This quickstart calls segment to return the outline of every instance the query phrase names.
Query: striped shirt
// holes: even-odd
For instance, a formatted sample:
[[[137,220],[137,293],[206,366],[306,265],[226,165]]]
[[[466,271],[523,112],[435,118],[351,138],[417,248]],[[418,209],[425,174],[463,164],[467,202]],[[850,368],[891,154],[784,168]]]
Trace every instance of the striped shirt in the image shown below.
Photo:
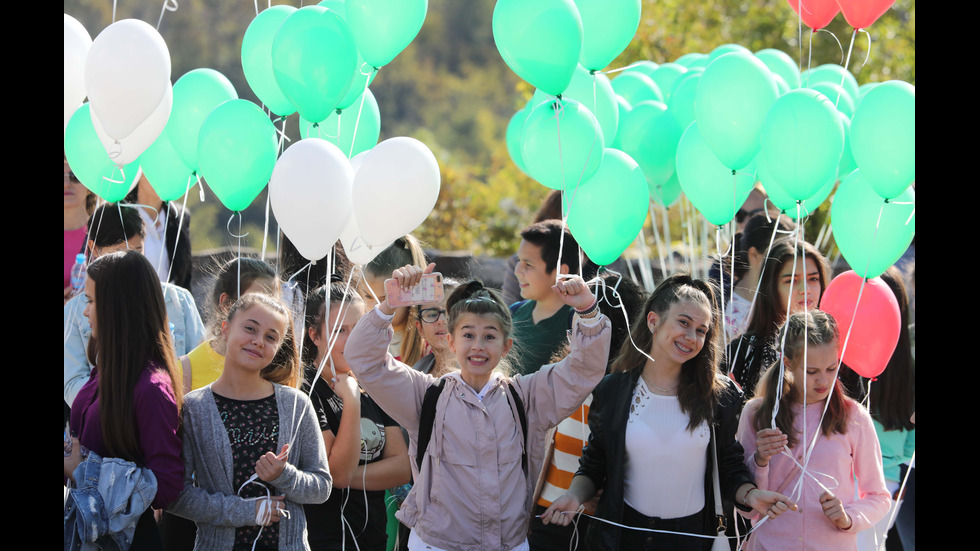
[[[555,437],[554,452],[548,467],[541,493],[537,504],[546,507],[566,492],[579,466],[579,460],[590,433],[587,422],[592,398],[591,393],[579,408],[557,426]],[[586,505],[585,513],[594,514],[594,508]]]

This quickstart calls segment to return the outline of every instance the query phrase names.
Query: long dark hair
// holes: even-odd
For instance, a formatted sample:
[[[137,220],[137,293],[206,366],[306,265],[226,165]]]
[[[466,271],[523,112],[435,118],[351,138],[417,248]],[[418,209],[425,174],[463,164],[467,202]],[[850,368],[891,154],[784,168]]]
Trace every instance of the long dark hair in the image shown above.
[[[88,266],[88,276],[95,284],[96,336],[89,340],[89,356],[94,356],[99,374],[98,390],[100,401],[101,428],[107,453],[111,456],[139,463],[144,461],[133,416],[133,394],[136,383],[147,368],[164,371],[169,375],[179,417],[182,404],[182,372],[178,364],[168,323],[167,312],[158,276],[149,261],[135,250],[103,255]]]
[[[792,408],[794,403],[802,403],[806,399],[793,387],[794,375],[791,370],[785,368],[783,380],[779,378],[779,360],[764,372],[754,394],[763,400],[754,419],[756,431],[768,428],[776,402],[777,390],[783,387],[776,417],[776,427],[788,437],[789,447],[794,447],[800,440],[794,429],[795,414]],[[785,334],[784,358],[802,361],[805,369],[804,346],[815,346],[839,343],[839,328],[833,317],[819,310],[791,314],[780,332],[780,341]],[[829,437],[834,431],[843,435],[846,431],[850,401],[839,378],[836,377],[821,428],[823,434]]]
[[[755,306],[745,333],[747,335],[765,338],[775,335],[785,318],[786,313],[779,301],[780,273],[785,265],[794,261],[794,252],[798,263],[805,265],[806,258],[812,259],[817,266],[820,282],[820,293],[817,303],[822,296],[830,280],[830,271],[828,261],[812,244],[799,240],[794,247],[794,237],[785,237],[774,242],[765,263]]]
[[[710,322],[701,351],[682,365],[678,398],[682,411],[690,415],[688,430],[693,432],[703,421],[713,422],[714,408],[724,387],[722,380],[717,376],[719,352],[721,346],[719,328],[720,320],[717,309],[713,307],[715,298],[712,288],[707,282],[691,278],[688,274],[676,274],[664,280],[648,298],[640,315],[634,320],[631,333],[632,341],[624,341],[617,357],[610,368],[611,372],[624,372],[636,369],[643,370],[648,358],[634,347],[633,343],[642,350],[649,352],[652,348],[653,334],[649,329],[646,319],[649,312],[654,312],[661,317],[665,316],[674,304],[684,301],[691,301],[705,306],[710,311]]]
[[[911,351],[911,341],[908,327],[909,321],[908,299],[902,276],[898,269],[893,266],[881,275],[881,279],[888,285],[898,301],[901,323],[898,342],[885,369],[870,386],[870,412],[873,418],[881,423],[886,430],[910,430],[914,428],[910,418],[915,409],[915,366]]]

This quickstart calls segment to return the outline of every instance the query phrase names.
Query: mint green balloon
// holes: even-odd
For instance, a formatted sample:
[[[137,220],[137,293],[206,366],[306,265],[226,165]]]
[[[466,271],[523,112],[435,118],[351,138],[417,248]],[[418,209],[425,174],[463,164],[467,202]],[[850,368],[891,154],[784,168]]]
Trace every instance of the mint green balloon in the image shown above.
[[[582,104],[595,115],[602,129],[604,136],[615,136],[619,125],[619,110],[616,99],[616,94],[608,77],[602,74],[593,75],[581,65],[578,65],[569,86],[561,97],[575,100]],[[530,105],[536,106],[553,98],[541,90],[536,90],[530,101]]]
[[[853,99],[857,99],[859,95],[859,87],[856,79],[852,73],[840,65],[828,63],[805,71],[801,74],[802,86],[807,87],[813,87],[813,85],[822,82],[828,82],[843,87],[848,94]]]
[[[624,120],[632,109],[631,104],[621,96],[616,95],[616,97],[620,121]],[[621,125],[617,127],[617,133],[615,138],[613,141],[613,148],[617,149],[621,149],[619,146],[619,133],[621,129]]]
[[[702,67],[706,67],[708,56],[707,54],[693,52],[682,55],[673,62],[683,66],[684,66],[690,69],[696,66]]]
[[[751,51],[747,48],[738,44],[724,44],[717,47],[708,54],[705,67],[721,56],[733,52],[751,54]]]
[[[109,157],[98,136],[92,123],[89,104],[85,103],[74,112],[65,129],[64,144],[64,153],[72,171],[83,185],[107,202],[117,202],[125,198],[134,185],[139,166],[139,160],[124,166],[122,173]],[[124,181],[118,182],[124,177]]]
[[[278,147],[275,128],[267,115],[257,105],[245,100],[236,99],[227,101],[215,108],[202,125],[198,147],[201,174],[220,201],[230,210],[238,212],[248,207],[267,184],[276,162]]]
[[[856,163],[870,184],[881,197],[890,198],[901,194],[915,179],[915,87],[908,83],[900,81],[887,81],[871,89],[861,102],[851,122],[851,148]]]
[[[348,158],[352,158],[359,153],[366,151],[377,145],[380,135],[380,114],[378,103],[369,88],[364,95],[364,106],[361,110],[359,101],[349,108],[342,110],[339,116],[336,111],[314,127],[310,121],[300,117],[300,134],[303,139],[314,137],[323,139],[337,146]],[[360,109],[360,119],[358,122],[358,113]],[[339,120],[339,136],[338,133],[338,118]]]
[[[630,43],[638,28],[641,11],[641,0],[574,0],[579,12],[583,26],[583,40],[579,61],[588,70],[599,70],[604,68],[615,59]]]
[[[701,77],[695,96],[694,108],[696,121],[704,139],[721,162],[730,169],[739,170],[748,165],[759,151],[761,130],[767,114],[779,95],[777,86],[770,70],[757,58],[746,50],[723,54],[710,62]]]
[[[337,105],[337,109],[346,109],[350,106],[363,94],[365,90],[373,81],[378,72],[369,63],[368,64],[358,50],[357,56],[356,69],[350,86],[346,94]],[[345,0],[323,0],[316,5],[326,8],[335,12],[350,25],[346,17],[346,4]],[[355,46],[357,41],[355,36]]]
[[[357,68],[357,51],[352,34],[346,22],[334,11],[318,6],[306,6],[292,13],[283,23],[275,37],[272,48],[272,62],[275,79],[283,93],[296,108],[302,117],[314,121],[324,120],[347,94]]]
[[[859,94],[857,98],[855,98],[856,107],[868,92],[879,84],[881,84],[877,82],[872,82],[861,85],[859,88]]]
[[[805,200],[813,195],[830,181],[835,180],[844,146],[844,130],[838,113],[829,99],[815,90],[805,89],[795,89],[780,97],[772,106],[765,120],[761,135],[761,152],[772,175],[787,194],[796,200]]]
[[[632,72],[637,72],[646,76],[652,79],[654,73],[659,66],[659,64],[649,60],[642,60],[637,62],[636,62],[629,65],[620,72],[624,74]]]
[[[838,167],[837,180],[841,179],[855,170],[857,166],[851,151],[851,140],[850,135],[851,119],[838,111],[838,114],[843,126],[845,138],[844,147]]]
[[[685,129],[695,120],[694,107],[695,95],[697,87],[704,70],[700,68],[695,68],[689,70],[677,80],[671,93],[670,99],[667,103],[668,109],[674,116],[681,128]]]
[[[682,191],[676,171],[665,184],[658,186],[649,186],[649,191],[651,200],[660,205],[669,208],[680,198]]]
[[[217,106],[226,101],[238,98],[238,94],[230,81],[221,73],[212,69],[202,68],[190,71],[182,76],[173,86],[173,105],[170,117],[165,128],[172,145],[185,164],[194,171],[199,171],[198,145],[199,133],[203,122]]]
[[[260,101],[272,112],[280,116],[287,116],[295,112],[295,108],[283,93],[275,79],[272,64],[272,46],[275,36],[285,19],[297,10],[293,6],[277,5],[262,11],[250,23],[245,33],[242,43],[242,67],[247,82]]]
[[[601,165],[589,182],[573,193],[566,192],[566,198],[572,201],[568,214],[568,227],[578,243],[590,259],[598,265],[608,265],[616,261],[637,237],[646,219],[649,200],[648,188],[642,171],[635,161],[622,151],[606,148]]]
[[[676,164],[677,176],[683,191],[702,215],[714,225],[722,225],[731,221],[737,211],[748,197],[755,183],[755,168],[753,163],[733,175],[731,169],[724,165],[712,151],[700,133],[698,122],[694,122],[687,128],[678,144]]]
[[[527,174],[526,166],[523,160],[521,149],[521,136],[524,124],[528,115],[533,110],[529,107],[517,112],[513,115],[508,124],[505,137],[507,149],[510,156],[515,165],[523,172]]]
[[[640,166],[651,188],[665,184],[675,172],[675,164],[677,145],[682,134],[682,129],[665,104],[653,101],[645,101],[636,104],[622,122],[622,131],[619,135],[619,142],[622,150],[635,160]]]
[[[803,202],[801,211],[798,216],[796,205],[798,201],[790,196],[776,180],[772,175],[761,151],[756,160],[756,178],[763,186],[770,200],[780,211],[794,219],[812,214],[823,202],[828,197],[836,182],[836,178],[828,180],[817,192]]]
[[[664,97],[664,102],[669,104],[672,91],[677,81],[686,73],[688,69],[682,65],[674,63],[666,63],[659,66],[653,74],[652,79],[657,85]]]
[[[412,42],[422,28],[427,12],[428,0],[346,0],[346,14],[357,48],[367,63],[376,68],[382,67],[391,61]]]
[[[612,87],[616,94],[622,97],[633,106],[641,102],[650,100],[664,102],[664,94],[656,83],[649,77],[639,72],[625,72],[611,81]]]
[[[859,168],[841,181],[831,207],[831,220],[835,241],[845,259],[854,271],[863,277],[870,278],[880,275],[904,254],[915,234],[914,202],[915,198],[914,190],[909,187],[892,200],[883,199],[869,184]]]
[[[801,87],[801,80],[800,71],[796,63],[789,55],[782,51],[777,49],[768,48],[758,51],[754,55],[759,59],[774,73],[781,76],[790,89],[795,89]]]
[[[524,0],[498,0],[494,8],[492,19],[492,32],[496,46],[506,64],[520,77],[535,87],[555,96],[563,93],[569,85],[578,62],[583,42],[583,25],[577,8],[571,0],[539,0],[531,2]]]
[[[529,175],[548,188],[572,190],[577,186],[587,182],[598,169],[603,156],[604,138],[601,128],[593,114],[579,102],[569,99],[555,100],[536,106],[529,114],[523,128],[521,140],[521,153]]]
[[[828,82],[820,82],[806,87],[806,88],[818,91],[829,99],[836,109],[849,118],[852,118],[854,114],[854,101],[848,92],[843,88],[837,84]]]
[[[189,183],[195,183],[191,180],[193,172],[182,160],[171,143],[168,134],[164,132],[157,139],[140,157],[140,166],[149,183],[163,201],[170,201],[178,199],[186,193]]]

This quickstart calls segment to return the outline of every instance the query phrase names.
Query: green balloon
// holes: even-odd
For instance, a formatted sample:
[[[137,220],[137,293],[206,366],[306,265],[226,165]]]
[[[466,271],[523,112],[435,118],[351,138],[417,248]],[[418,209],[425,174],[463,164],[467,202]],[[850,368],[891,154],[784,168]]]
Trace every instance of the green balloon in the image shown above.
[[[357,58],[356,69],[350,86],[346,94],[337,105],[337,109],[346,109],[356,101],[364,92],[367,87],[373,82],[378,72],[369,64],[365,60],[358,49]],[[346,4],[345,0],[321,0],[317,5],[333,11],[339,15],[349,25],[346,15]],[[357,41],[355,36],[355,46]]]
[[[695,66],[706,67],[708,56],[707,54],[699,53],[688,53],[681,56],[673,62],[686,67],[689,69]]]
[[[795,89],[782,96],[774,103],[765,120],[761,135],[761,152],[772,175],[787,194],[797,200],[804,200],[812,196],[829,181],[835,180],[844,146],[844,131],[838,112],[830,101],[817,91],[806,89]]]
[[[653,101],[645,101],[635,105],[622,123],[622,131],[619,135],[621,149],[636,161],[642,169],[651,189],[666,183],[674,175],[677,146],[683,130],[665,104]]]
[[[616,97],[620,121],[624,120],[632,109],[631,104],[621,96],[616,95]],[[613,141],[613,148],[622,149],[618,146],[619,142],[619,134],[621,129],[621,125],[617,127],[617,133],[615,138]]]
[[[589,180],[599,167],[603,156],[604,140],[602,130],[592,113],[579,102],[569,99],[556,100],[536,106],[529,114],[523,129],[521,141],[521,151],[528,175],[549,188],[571,190]]]
[[[602,70],[619,55],[630,43],[638,28],[641,11],[641,0],[575,0],[583,26],[583,41],[579,59],[581,64],[589,70]]]
[[[660,205],[668,208],[675,204],[682,194],[682,190],[677,176],[676,171],[667,182],[660,186],[650,186],[649,191],[651,200]]]
[[[378,104],[372,92],[368,89],[364,94],[365,102],[362,110],[359,102],[346,109],[342,110],[339,115],[335,110],[328,118],[318,122],[316,127],[304,118],[300,117],[300,134],[303,139],[314,137],[323,139],[338,146],[341,151],[350,158],[377,145],[380,135],[380,114]],[[358,117],[359,109],[361,113],[359,122]]]
[[[801,87],[801,78],[799,69],[797,65],[789,55],[780,50],[768,48],[758,51],[754,55],[759,59],[775,74],[783,78],[783,79],[790,89],[795,89]]]
[[[275,79],[284,94],[304,118],[315,121],[324,120],[347,94],[357,68],[357,49],[347,23],[334,11],[318,6],[307,6],[293,12],[283,23],[275,37],[272,48],[272,62]]]
[[[890,198],[901,194],[915,179],[915,87],[903,81],[887,81],[871,89],[861,102],[851,122],[851,145],[853,156],[858,166],[870,184],[881,197]]]
[[[625,72],[611,81],[612,87],[616,94],[622,97],[630,103],[630,105],[635,105],[643,101],[653,101],[664,102],[664,96],[658,85],[649,77],[639,72]]]
[[[561,97],[575,100],[582,104],[595,115],[602,129],[604,136],[615,136],[619,125],[619,110],[616,99],[616,94],[608,77],[602,74],[593,75],[581,65],[578,65],[569,85]],[[529,105],[536,106],[553,98],[541,90],[536,90]]]
[[[670,101],[667,102],[669,111],[673,114],[681,129],[685,129],[695,120],[694,107],[695,95],[697,87],[704,70],[700,68],[696,68],[688,71],[676,82],[670,96]]]
[[[824,64],[812,69],[804,71],[801,75],[802,86],[812,88],[814,84],[822,82],[828,82],[843,87],[844,89],[852,99],[856,99],[859,95],[859,87],[856,79],[852,73],[840,65],[834,64]]]
[[[870,90],[877,86],[877,85],[881,83],[872,82],[861,85],[859,88],[859,94],[855,101],[856,104],[855,109],[860,102]]]
[[[635,161],[622,151],[606,148],[600,167],[588,183],[573,193],[566,192],[566,196],[571,202],[568,215],[568,226],[573,236],[591,260],[599,265],[608,265],[616,261],[637,237],[646,219],[649,200],[649,192],[643,173]]]
[[[836,182],[836,178],[829,180],[814,194],[803,202],[801,211],[798,216],[796,205],[798,201],[790,196],[773,177],[761,152],[756,158],[757,179],[763,186],[771,202],[785,214],[794,219],[812,214],[823,202],[828,197]]]
[[[104,200],[110,202],[117,202],[125,198],[134,185],[139,166],[138,160],[124,166],[122,173],[107,154],[94,128],[91,117],[89,104],[85,103],[74,112],[65,130],[64,143],[64,153],[73,173],[83,185]]]
[[[838,111],[838,114],[843,126],[845,139],[844,146],[837,172],[837,180],[841,179],[855,170],[857,166],[851,151],[851,140],[850,135],[851,119]]]
[[[140,166],[149,183],[163,201],[170,201],[178,199],[186,193],[193,174],[192,170],[184,163],[171,143],[168,135],[165,131],[157,139],[140,157]]]
[[[520,139],[523,127],[531,108],[525,108],[515,113],[508,124],[505,138],[508,152],[515,165],[523,172],[527,175],[527,170],[522,156]]]
[[[845,89],[835,83],[825,82],[820,82],[806,87],[809,89],[816,90],[828,98],[835,107],[839,111],[849,118],[852,118],[854,113],[854,101]]]
[[[376,68],[386,65],[412,42],[422,28],[427,12],[428,0],[346,0],[346,14],[357,48],[367,63]]]
[[[201,174],[220,201],[230,210],[238,212],[248,207],[266,185],[271,175],[277,159],[277,147],[276,130],[269,118],[257,105],[245,100],[235,99],[227,101],[215,108],[202,125],[198,147]]]
[[[295,108],[281,91],[273,73],[272,60],[272,44],[278,30],[287,17],[296,11],[294,7],[286,5],[277,5],[262,11],[250,23],[245,33],[242,43],[242,63],[244,75],[249,85],[260,101],[272,112],[280,116],[287,116],[295,112]]]
[[[755,183],[755,168],[752,164],[733,175],[731,169],[724,165],[712,151],[702,136],[699,127],[699,122],[694,122],[687,128],[678,144],[676,165],[677,175],[682,189],[694,205],[710,223],[717,225],[722,225],[731,221],[737,211],[748,197]]]
[[[725,44],[717,47],[708,54],[706,62],[706,65],[709,65],[718,58],[726,54],[735,52],[739,53],[743,53],[751,55],[751,51],[747,48],[738,44]]]
[[[496,46],[506,64],[520,77],[535,87],[555,96],[563,93],[569,85],[578,62],[583,40],[583,26],[578,10],[572,0],[541,0],[530,2],[523,0],[498,0],[494,8],[492,19],[492,32]]]
[[[652,79],[654,73],[659,66],[657,63],[649,60],[641,60],[628,66],[620,72],[624,74],[632,72],[637,72],[646,76]]]
[[[760,135],[767,113],[778,97],[778,89],[771,72],[763,63],[750,53],[738,51],[722,55],[710,63],[701,77],[695,96],[694,112],[700,132],[715,154],[727,168],[739,171],[750,163],[760,149]]]
[[[831,222],[836,243],[845,259],[855,272],[865,278],[872,278],[881,274],[904,254],[915,234],[914,204],[915,198],[914,190],[910,187],[893,199],[887,200],[878,195],[863,175],[859,168],[842,180],[831,205]]]
[[[182,76],[173,86],[173,107],[165,130],[174,148],[184,163],[194,171],[199,171],[198,144],[200,128],[203,122],[217,106],[226,101],[239,98],[231,82],[221,73],[212,69],[201,68],[190,71]]]
[[[657,85],[664,97],[664,102],[669,104],[672,91],[677,81],[686,73],[688,69],[681,65],[674,63],[666,63],[659,66],[654,73],[652,79]]]

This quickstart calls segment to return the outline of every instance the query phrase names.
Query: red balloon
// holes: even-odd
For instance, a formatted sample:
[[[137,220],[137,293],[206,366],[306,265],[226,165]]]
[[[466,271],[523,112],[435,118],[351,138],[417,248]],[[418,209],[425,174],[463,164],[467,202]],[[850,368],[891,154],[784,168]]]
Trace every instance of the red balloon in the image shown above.
[[[863,278],[853,271],[847,271],[834,278],[823,294],[819,308],[834,317],[839,325],[841,346],[843,350],[843,362],[863,377],[872,378],[882,373],[891,357],[898,341],[901,324],[898,301],[888,286],[879,276],[866,281],[856,312],[855,309]]]
[[[792,9],[799,14],[804,24],[815,30],[821,29],[830,23],[840,10],[836,0],[786,0]]]
[[[835,0],[848,23],[855,29],[865,29],[871,25],[892,6],[895,0]]]

